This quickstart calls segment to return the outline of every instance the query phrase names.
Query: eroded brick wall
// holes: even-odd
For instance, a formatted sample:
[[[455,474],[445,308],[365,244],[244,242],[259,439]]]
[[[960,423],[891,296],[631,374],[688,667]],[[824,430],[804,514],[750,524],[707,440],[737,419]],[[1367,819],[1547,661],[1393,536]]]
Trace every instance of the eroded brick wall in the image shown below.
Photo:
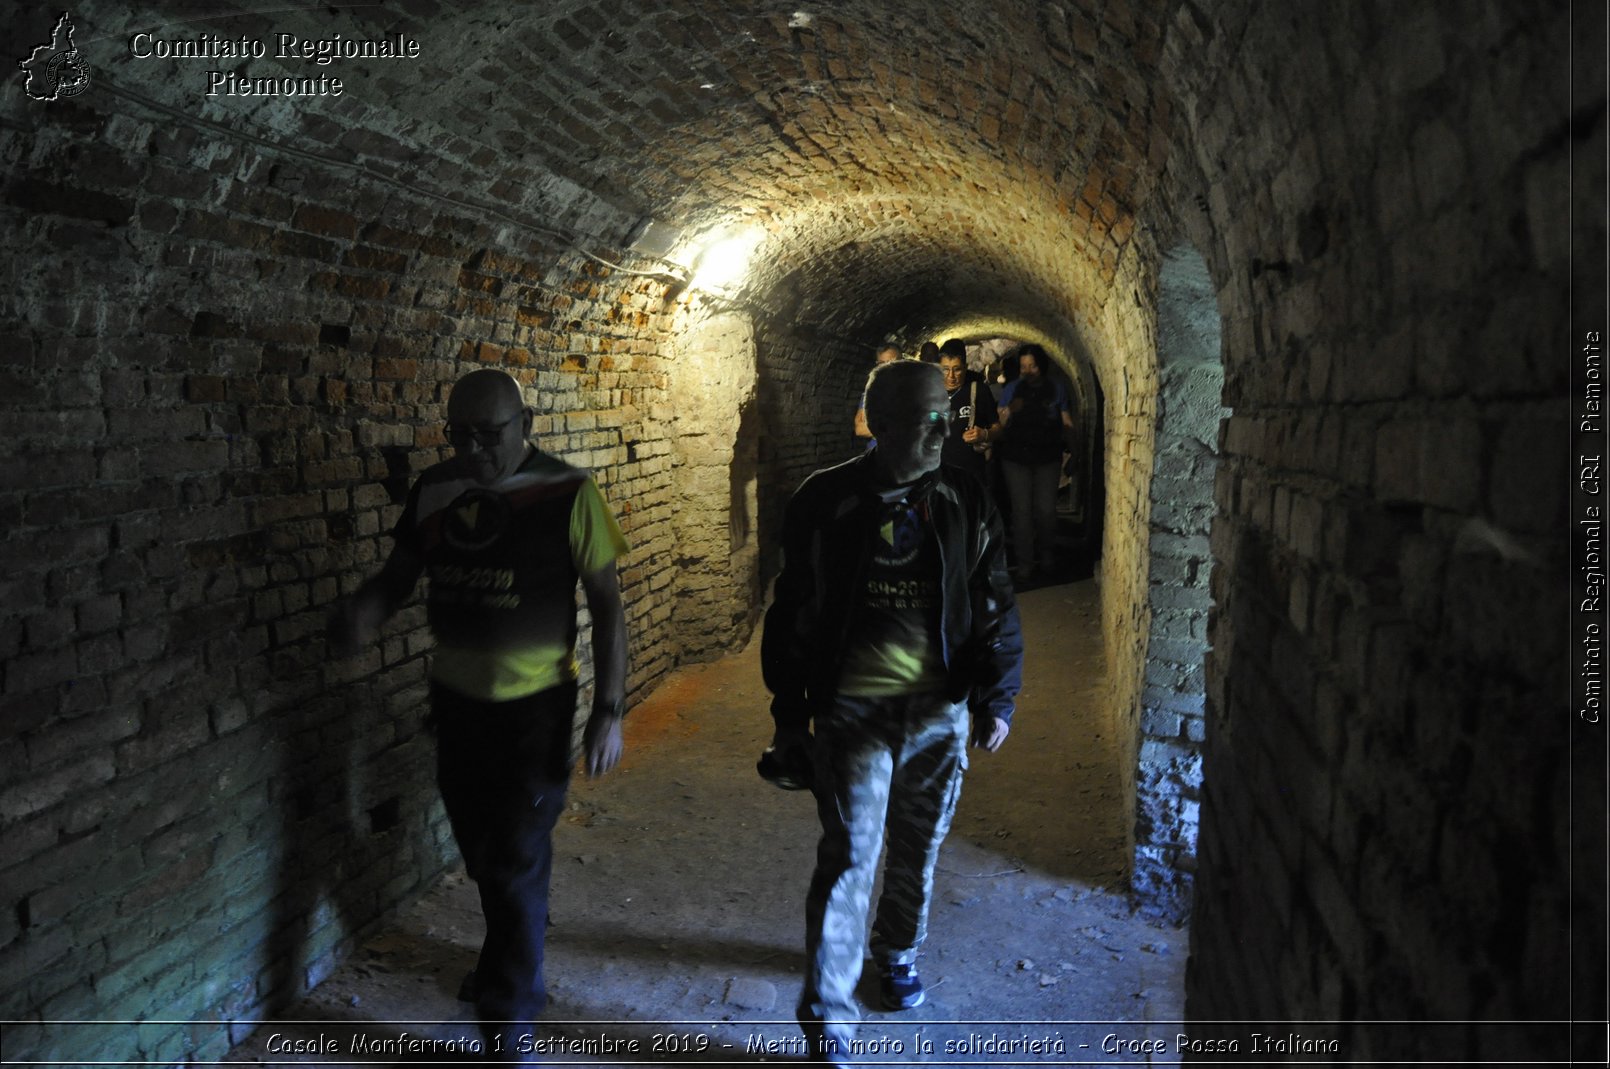
[[[1144,911],[1181,922],[1188,918],[1196,859],[1206,700],[1205,661],[1211,617],[1211,527],[1221,425],[1223,376],[1219,339],[1219,311],[1205,264],[1193,249],[1174,249],[1163,260],[1158,282],[1156,344],[1160,366],[1155,459],[1152,475],[1148,575],[1149,632],[1141,698],[1141,737],[1137,776],[1135,865],[1131,882]]]
[[[1149,573],[1149,632],[1141,702],[1141,739],[1138,763],[1135,887],[1147,910],[1181,921],[1188,918],[1192,876],[1195,866],[1202,768],[1200,746],[1205,736],[1205,662],[1211,606],[1210,582],[1212,561],[1209,535],[1217,454],[1222,372],[1217,366],[1165,369],[1161,379],[1158,445],[1153,475]]]

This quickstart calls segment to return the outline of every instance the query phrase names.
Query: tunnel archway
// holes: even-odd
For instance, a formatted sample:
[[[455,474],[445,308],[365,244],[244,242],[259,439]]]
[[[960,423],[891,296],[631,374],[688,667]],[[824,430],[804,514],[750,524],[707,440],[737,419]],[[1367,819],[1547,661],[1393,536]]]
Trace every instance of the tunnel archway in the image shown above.
[[[327,674],[319,664],[317,599],[352,585],[381,556],[399,498],[353,481],[382,475],[397,484],[445,454],[439,428],[446,385],[471,366],[505,366],[525,385],[541,442],[595,473],[639,551],[621,569],[635,635],[632,689],[641,694],[674,665],[730,647],[753,619],[782,500],[810,469],[839,458],[868,343],[890,332],[1000,334],[1041,343],[1075,374],[1103,382],[1107,514],[1102,616],[1108,627],[1143,613],[1144,470],[1131,461],[1152,434],[1145,415],[1153,379],[1144,308],[1119,295],[1143,288],[1151,245],[1135,214],[1157,177],[1145,163],[1163,144],[1168,108],[1122,55],[1155,50],[1164,27],[1149,16],[1113,29],[1098,57],[1086,15],[1047,8],[1024,20],[982,3],[917,28],[881,12],[857,20],[739,5],[721,16],[610,24],[583,3],[502,12],[447,5],[428,15],[372,10],[224,15],[231,33],[357,39],[393,32],[444,43],[404,65],[349,69],[365,118],[354,124],[338,97],[209,96],[193,107],[194,62],[116,53],[135,32],[194,36],[181,19],[90,3],[74,12],[102,93],[28,116],[32,159],[85,187],[67,195],[40,178],[17,194],[25,208],[68,220],[50,234],[80,244],[144,331],[144,353],[105,358],[128,402],[189,439],[163,459],[135,432],[123,475],[180,484],[167,532],[197,560],[229,567],[254,533],[281,556],[262,576],[244,569],[205,607],[176,598],[173,654],[235,677],[225,651],[205,652],[204,626],[236,626],[285,681],[245,718],[199,706],[203,732],[225,746],[248,746],[329,676],[353,683],[378,714],[396,715],[416,688],[428,647],[417,613],[396,623],[377,657]],[[427,797],[405,798],[385,835],[407,841],[422,880],[441,862],[442,816]],[[161,740],[194,734],[155,676],[130,677],[140,736]],[[754,236],[746,271],[715,283],[699,277],[713,241],[738,234]],[[204,959],[198,974],[231,1005],[258,998],[233,975],[245,950]],[[340,927],[295,914],[316,954],[338,954],[363,918]],[[38,330],[111,331],[44,297],[35,308]],[[960,48],[961,91],[938,96],[924,58]],[[400,875],[353,891],[383,909],[409,885]],[[1057,73],[1088,52],[1096,81],[1066,82]],[[260,997],[282,999],[309,973],[282,963],[283,990]],[[1158,106],[1158,130],[1115,121]],[[359,743],[351,755],[359,770],[387,759]],[[127,525],[119,543],[139,553],[143,527]],[[656,63],[615,61],[632,48],[663,57]],[[421,736],[402,725],[396,743],[413,753]],[[208,482],[205,467],[227,471],[228,489]],[[978,138],[951,135],[976,114]],[[420,94],[421,83],[476,90]],[[659,98],[642,108],[621,85]],[[763,76],[762,55],[787,73]],[[269,58],[262,74],[295,67]],[[133,175],[113,157],[142,161]]]
[[[1102,393],[1095,370],[1079,351],[1051,348],[1046,350],[1054,365],[1052,372],[1064,385],[1068,395],[1074,424],[1073,439],[1075,449],[1067,455],[1063,473],[1065,485],[1058,490],[1058,510],[1071,524],[1071,530],[1059,531],[1060,550],[1069,562],[1069,575],[1088,576],[1101,551],[1101,512],[1100,475],[1103,468]],[[986,335],[976,340],[967,337],[970,361],[978,366],[973,369],[994,376],[992,387],[998,391],[1015,371],[1016,356],[1025,345],[1043,343],[1009,335]]]
[[[674,485],[680,502],[676,604],[672,614],[682,638],[683,656],[692,661],[727,651],[744,640],[758,618],[761,598],[757,477],[760,430],[756,425],[756,363],[754,331],[746,317],[729,313],[701,313],[685,310],[672,332],[672,362],[678,372],[670,378],[669,402],[673,424],[671,457]]]
[[[1535,473],[1563,469],[1572,236],[1602,241],[1602,205],[1573,206],[1567,187],[1603,189],[1604,90],[1555,77],[1573,38],[1569,4],[1457,13],[1368,0],[1336,10],[1226,3],[897,2],[830,11],[751,0],[718,5],[568,0],[520,7],[449,0],[272,11],[224,2],[204,32],[266,44],[264,56],[143,55],[128,44],[140,32],[196,43],[187,6],[82,0],[71,13],[82,93],[48,101],[17,71],[0,100],[15,283],[4,304],[4,399],[14,452],[0,500],[7,533],[3,756],[17,772],[1,793],[0,964],[29,982],[2,993],[8,1020],[99,1018],[217,1021],[217,1027],[149,1026],[137,1041],[22,1027],[6,1036],[12,1055],[209,1057],[351,947],[357,933],[442,871],[450,852],[443,814],[424,789],[398,799],[393,784],[428,763],[416,702],[430,646],[421,611],[407,609],[361,659],[329,664],[321,638],[324,607],[378,565],[408,477],[443,456],[444,387],[472,367],[502,365],[522,381],[544,446],[594,471],[637,548],[622,569],[634,635],[633,695],[742,630],[782,499],[808,470],[838,457],[869,343],[891,332],[1009,334],[1088,359],[1103,399],[1101,624],[1112,669],[1109,697],[1140,749],[1154,627],[1156,474],[1171,454],[1155,320],[1163,253],[1187,233],[1209,269],[1220,308],[1227,422],[1220,459],[1200,865],[1194,883],[1193,1014],[1206,1018],[1554,1017],[1569,998],[1563,941],[1575,900],[1603,903],[1603,887],[1534,886],[1515,873],[1558,872],[1572,853],[1561,776],[1572,739],[1534,719],[1558,697],[1566,614],[1544,596],[1565,572],[1566,493]],[[692,279],[698,241],[749,229],[760,235],[746,275],[706,291]],[[692,365],[724,353],[707,455],[682,444]],[[314,42],[419,41],[408,59],[315,61],[275,54],[280,37]],[[209,92],[211,69],[274,81],[337,74],[340,95]],[[1150,823],[1148,871],[1184,854],[1184,795]],[[352,874],[338,910],[278,893],[341,867]],[[701,602],[678,569],[685,557],[727,612],[683,633],[674,621]],[[1355,1053],[1404,1060],[1451,1052],[1447,1044],[1388,1035]],[[27,40],[49,45],[61,14],[27,10]],[[310,785],[311,812],[286,815],[285,782]],[[1603,971],[1579,965],[1577,991],[1603,991]],[[725,504],[681,510],[687,488]]]

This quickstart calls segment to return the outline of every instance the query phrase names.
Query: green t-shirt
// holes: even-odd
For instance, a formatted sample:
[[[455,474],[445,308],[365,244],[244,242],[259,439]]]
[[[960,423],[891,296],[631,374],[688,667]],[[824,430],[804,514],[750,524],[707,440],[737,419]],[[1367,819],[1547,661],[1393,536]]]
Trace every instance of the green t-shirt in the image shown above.
[[[429,620],[438,645],[430,673],[433,681],[483,702],[520,699],[576,677],[576,582],[613,563],[628,547],[594,480],[585,472],[534,449],[517,472],[487,487],[462,477],[452,463],[434,466],[416,483],[395,534],[409,541],[426,563]]]
[[[932,526],[923,508],[906,503],[900,490],[885,495],[867,573],[850,626],[838,691],[848,696],[883,697],[943,690],[946,679],[939,634],[942,599],[941,562]]]

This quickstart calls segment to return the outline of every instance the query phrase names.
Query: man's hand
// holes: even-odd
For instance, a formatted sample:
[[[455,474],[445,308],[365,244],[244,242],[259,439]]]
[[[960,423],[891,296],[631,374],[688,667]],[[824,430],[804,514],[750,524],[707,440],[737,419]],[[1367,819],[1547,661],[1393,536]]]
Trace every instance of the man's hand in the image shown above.
[[[594,777],[606,774],[617,766],[623,753],[622,718],[607,711],[602,711],[591,714],[584,730],[584,745],[586,770],[588,775]]]
[[[341,658],[352,656],[375,641],[387,619],[409,598],[423,568],[423,562],[407,545],[398,542],[379,574],[364,582],[354,594],[332,604],[326,619],[327,648],[332,657]]]
[[[757,765],[757,771],[763,779],[785,790],[809,789],[814,778],[813,740],[807,723],[776,728],[772,744],[763,754]]]
[[[981,717],[973,732],[972,745],[992,753],[998,751],[1010,732],[1010,723],[999,717],[991,716],[986,720]]]
[[[969,444],[974,444],[979,442],[985,440],[985,432],[983,428],[975,426],[966,429],[963,433],[963,441]]]

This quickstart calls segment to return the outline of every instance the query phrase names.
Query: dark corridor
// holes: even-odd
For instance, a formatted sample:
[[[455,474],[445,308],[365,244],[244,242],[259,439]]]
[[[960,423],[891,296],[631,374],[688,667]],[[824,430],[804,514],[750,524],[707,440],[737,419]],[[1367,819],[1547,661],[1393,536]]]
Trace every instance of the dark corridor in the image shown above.
[[[85,0],[67,11],[24,2],[7,13],[16,61],[0,92],[7,286],[0,290],[0,391],[8,461],[0,488],[0,1010],[7,1058],[205,1062],[314,989],[454,862],[419,721],[432,643],[416,602],[358,659],[329,658],[323,616],[386,555],[401,485],[444,456],[445,390],[471,368],[500,367],[518,378],[543,447],[592,472],[623,523],[633,705],[743,645],[760,608],[783,501],[809,471],[839,458],[873,343],[951,338],[1032,340],[1099,399],[1101,513],[1088,612],[1102,641],[1101,694],[1080,699],[1110,725],[1124,905],[1189,924],[1182,1014],[1204,1041],[1288,1021],[1336,1021],[1349,1059],[1538,1061],[1604,1057],[1606,812],[1602,648],[1602,530],[1584,460],[1604,455],[1605,10],[1566,3],[1270,5],[1227,0],[904,0],[817,8],[762,0],[552,0],[539,4],[422,0],[327,6]]]

